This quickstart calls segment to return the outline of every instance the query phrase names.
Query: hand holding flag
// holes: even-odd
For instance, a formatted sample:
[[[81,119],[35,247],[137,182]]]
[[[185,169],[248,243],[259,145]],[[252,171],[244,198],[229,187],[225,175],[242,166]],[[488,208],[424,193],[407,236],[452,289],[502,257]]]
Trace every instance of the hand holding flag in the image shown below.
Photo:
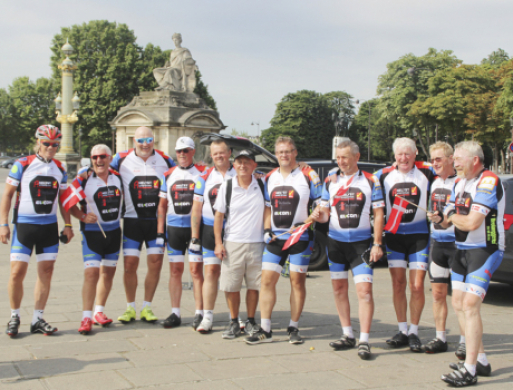
[[[82,200],[86,198],[86,196],[80,184],[76,178],[67,189],[63,193],[60,198],[61,204],[68,213],[71,208]]]
[[[302,235],[308,228],[311,224],[311,222],[299,226],[293,231],[289,238],[285,243],[282,250],[286,250],[287,249],[291,246],[297,243]],[[283,233],[284,234],[288,232]]]
[[[409,202],[405,199],[401,197],[396,195],[395,197],[393,206],[389,217],[388,218],[387,223],[384,228],[387,231],[395,235],[397,231],[401,222],[402,216],[406,210],[406,208]]]

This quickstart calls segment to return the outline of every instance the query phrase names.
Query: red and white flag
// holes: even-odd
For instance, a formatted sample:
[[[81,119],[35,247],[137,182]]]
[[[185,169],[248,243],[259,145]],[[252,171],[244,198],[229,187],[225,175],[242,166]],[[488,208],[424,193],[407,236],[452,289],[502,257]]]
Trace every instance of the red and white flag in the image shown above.
[[[334,197],[333,204],[332,202],[332,207],[335,207],[338,203],[342,201],[342,198],[348,190],[350,186],[353,179],[354,179],[355,175],[354,175],[346,182],[348,183],[343,184],[337,192]]]
[[[61,196],[60,200],[65,210],[68,211],[72,207],[82,200],[86,198],[86,195],[77,179],[76,178]]]
[[[282,250],[286,250],[287,249],[291,246],[295,244],[299,241],[301,236],[308,228],[311,224],[312,223],[307,223],[296,228],[291,234],[289,238],[285,243]]]
[[[405,199],[401,197],[396,195],[395,197],[393,206],[389,217],[388,218],[386,226],[383,228],[387,231],[394,234],[396,233],[399,227],[403,215],[406,210],[408,203]]]

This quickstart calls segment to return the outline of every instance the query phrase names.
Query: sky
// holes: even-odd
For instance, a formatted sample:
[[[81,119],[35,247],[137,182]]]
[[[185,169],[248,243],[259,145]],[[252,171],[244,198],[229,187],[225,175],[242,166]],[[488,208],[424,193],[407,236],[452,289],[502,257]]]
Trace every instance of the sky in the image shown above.
[[[256,135],[258,131],[268,128],[278,103],[286,94],[305,89],[325,93],[332,91],[346,91],[356,99],[365,100],[375,98],[378,76],[386,72],[386,65],[409,53],[419,56],[426,54],[430,47],[440,50],[452,50],[457,57],[467,64],[479,63],[493,51],[501,48],[513,56],[513,22],[513,1],[497,0],[358,0],[258,0],[181,0],[140,1],[128,0],[0,0],[0,88],[7,88],[16,77],[28,76],[32,80],[50,76],[51,39],[64,27],[96,20],[105,20],[126,24],[137,35],[137,43],[143,47],[149,42],[165,50],[174,48],[171,37],[176,31],[182,34],[183,46],[190,50],[217,105],[220,117],[229,132],[234,129]]]

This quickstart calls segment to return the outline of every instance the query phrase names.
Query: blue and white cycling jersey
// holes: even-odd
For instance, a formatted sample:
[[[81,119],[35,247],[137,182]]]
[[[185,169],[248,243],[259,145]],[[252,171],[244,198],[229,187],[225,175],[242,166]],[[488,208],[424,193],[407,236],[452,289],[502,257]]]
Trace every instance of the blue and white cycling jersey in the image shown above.
[[[295,224],[304,222],[309,217],[309,209],[313,202],[319,200],[321,195],[321,182],[316,172],[312,169],[305,171],[298,166],[285,179],[277,168],[270,172],[265,178],[265,198],[266,206],[271,208],[271,228],[275,234],[280,234],[286,232]],[[310,239],[306,230],[300,239],[302,241]],[[291,234],[285,234],[279,238],[286,241]]]
[[[484,169],[477,177],[471,180],[462,179],[455,186],[451,194],[450,202],[446,209],[450,207],[455,207],[457,214],[463,215],[467,215],[472,211],[480,213],[486,216],[482,224],[475,230],[468,232],[455,228],[455,238],[458,249],[472,249],[485,247],[504,251],[505,247],[504,217],[505,203],[504,190],[500,179],[493,172]]]
[[[159,197],[167,199],[168,203],[167,216],[167,225],[175,227],[191,227],[191,214],[193,202],[195,183],[204,168],[203,166],[197,166],[193,164],[189,167],[184,168],[176,166],[168,170],[161,179],[161,184]]]
[[[198,177],[195,185],[194,194],[194,200],[203,203],[202,214],[202,221],[204,225],[214,226],[214,218],[215,212],[213,207],[215,203],[220,186],[227,180],[236,176],[236,170],[232,167],[226,172],[224,177],[215,167],[210,167],[205,173]]]
[[[67,189],[67,172],[58,160],[53,159],[48,162],[37,155],[31,155],[17,160],[13,165],[9,173],[6,183],[11,185],[17,187],[17,198],[14,208],[13,219],[13,223],[44,224],[48,224],[57,222],[57,213],[59,198],[59,190],[63,191]]]
[[[384,168],[375,173],[381,184],[386,207],[386,212],[387,218],[389,217],[394,203],[395,195],[400,196],[426,210],[427,209],[431,184],[435,179],[435,175],[429,163],[418,162],[407,174],[401,173],[397,168],[393,167]],[[407,205],[406,210],[402,216],[401,222],[396,234],[429,234],[429,229],[427,219],[427,215],[425,211],[410,204]]]
[[[337,182],[333,184],[328,176],[325,181],[323,187],[321,201],[321,206],[330,209],[329,237],[335,240],[343,242],[354,242],[366,240],[371,238],[371,228],[370,221],[371,209],[383,207],[385,206],[379,180],[373,175],[359,170],[354,175],[348,176],[340,175],[337,171]],[[344,195],[339,199],[336,195],[342,186],[346,186],[349,179],[351,181]],[[338,203],[333,207],[334,200]]]
[[[439,211],[441,214],[449,202],[452,191],[455,185],[459,180],[455,174],[444,180],[438,176],[432,184],[431,191],[429,212]],[[438,242],[454,242],[455,240],[454,226],[452,225],[445,229],[440,226],[439,224],[431,223],[431,237]]]

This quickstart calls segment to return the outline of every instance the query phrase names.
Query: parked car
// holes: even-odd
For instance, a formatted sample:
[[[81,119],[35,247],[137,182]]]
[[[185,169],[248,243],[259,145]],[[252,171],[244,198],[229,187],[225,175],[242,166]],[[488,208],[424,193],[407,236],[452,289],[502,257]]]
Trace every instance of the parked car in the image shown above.
[[[6,159],[0,163],[0,167],[10,169],[16,160],[22,157],[26,157],[28,155],[22,155],[18,156]]]
[[[504,186],[506,199],[505,200],[505,242],[506,248],[502,262],[498,269],[492,274],[492,281],[507,283],[513,286],[513,226],[511,223],[513,220],[513,178],[510,174],[509,177],[500,175],[501,180]]]
[[[267,150],[245,138],[228,135],[212,133],[206,133],[199,138],[199,144],[207,146],[217,139],[222,139],[234,150],[250,149],[256,156],[256,161],[258,165],[258,170],[262,172],[267,173],[279,165],[276,156],[271,153]],[[328,259],[326,251],[327,243],[328,223],[321,224],[316,223],[314,228],[315,230],[315,238],[313,251],[310,261],[309,270],[318,270],[326,268],[328,264]],[[306,163],[317,172],[323,182],[330,170],[337,167],[336,161],[332,160],[319,160],[297,159]],[[382,163],[362,162],[358,164],[361,170],[372,173],[386,166],[386,164]],[[204,152],[203,155],[210,155]]]

